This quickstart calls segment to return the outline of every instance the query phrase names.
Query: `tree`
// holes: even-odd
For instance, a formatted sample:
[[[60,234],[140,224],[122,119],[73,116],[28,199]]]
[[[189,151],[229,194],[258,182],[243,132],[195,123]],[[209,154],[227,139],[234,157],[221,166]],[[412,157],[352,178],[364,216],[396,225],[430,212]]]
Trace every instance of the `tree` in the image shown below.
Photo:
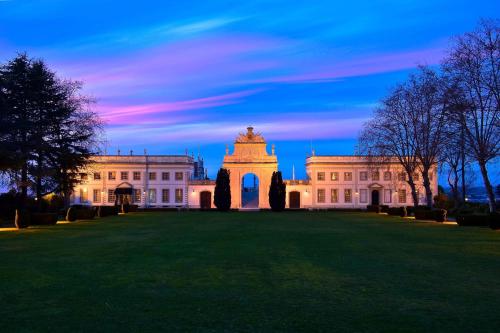
[[[444,62],[443,68],[445,72],[457,87],[462,98],[460,105],[456,110],[455,117],[464,131],[464,136],[467,143],[467,153],[478,163],[489,200],[490,213],[495,211],[495,199],[492,186],[488,175],[487,164],[499,156],[500,149],[500,20],[482,20],[475,31],[457,37]]]
[[[445,82],[434,71],[429,68],[420,66],[416,73],[410,75],[407,81],[404,85],[404,92],[408,107],[406,112],[409,112],[408,117],[414,121],[410,123],[409,130],[414,137],[413,144],[415,145],[414,150],[419,162],[418,167],[422,174],[423,184],[426,194],[426,202],[428,207],[432,207],[433,201],[433,195],[430,178],[430,174],[438,163],[441,152],[444,147],[446,125],[448,121],[449,99],[447,98],[448,92]]]
[[[418,206],[419,200],[414,177],[415,171],[419,165],[417,156],[414,131],[415,125],[415,120],[412,116],[409,103],[405,89],[403,85],[398,85],[389,95],[388,97],[382,100],[380,107],[375,110],[373,119],[365,123],[359,138],[359,150],[361,154],[366,154],[370,163],[375,163],[382,164],[397,160],[406,174],[405,180],[410,187],[414,206]]]
[[[0,67],[0,104],[2,108],[0,120],[2,127],[0,131],[0,144],[3,153],[7,152],[11,158],[1,165],[3,169],[8,171],[15,186],[19,187],[24,202],[30,189],[35,193],[40,205],[43,195],[52,192],[63,193],[69,204],[69,196],[76,183],[72,181],[68,183],[67,176],[62,176],[83,167],[90,162],[90,157],[97,147],[101,126],[101,122],[98,116],[90,110],[90,99],[79,94],[81,83],[59,79],[55,73],[49,69],[43,61],[28,58],[26,54],[22,54]]]
[[[219,211],[228,211],[231,206],[230,177],[228,169],[220,168],[217,174],[216,183],[214,193],[214,203]]]
[[[286,201],[286,185],[283,181],[281,171],[276,171],[278,172],[273,172],[269,192],[269,202],[270,206],[273,211],[282,211],[285,209]]]

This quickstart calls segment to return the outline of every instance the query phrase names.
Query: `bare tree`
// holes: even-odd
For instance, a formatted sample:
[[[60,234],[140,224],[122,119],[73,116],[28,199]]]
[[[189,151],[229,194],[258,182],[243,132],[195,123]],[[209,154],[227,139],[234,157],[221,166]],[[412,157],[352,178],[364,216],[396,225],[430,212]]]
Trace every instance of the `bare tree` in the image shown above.
[[[382,106],[375,110],[374,118],[366,123],[360,135],[359,142],[359,148],[361,153],[367,155],[371,163],[383,163],[395,159],[399,162],[406,174],[407,178],[406,180],[411,189],[414,206],[418,206],[419,200],[414,178],[414,174],[419,164],[416,152],[416,146],[414,140],[414,120],[409,112],[410,106],[406,97],[405,87],[399,84],[390,94],[386,99],[382,100]]]
[[[467,153],[478,163],[489,200],[489,207],[491,212],[495,211],[495,199],[492,186],[488,176],[487,163],[498,157],[500,149],[500,20],[482,20],[475,31],[457,37],[444,62],[444,70],[457,85],[465,102],[465,107],[456,109],[456,117],[464,131],[464,136],[467,143]]]
[[[408,118],[413,120],[410,127],[414,140],[409,141],[415,145],[414,150],[420,163],[418,167],[422,174],[423,184],[426,194],[426,202],[428,207],[432,207],[433,201],[433,192],[431,187],[430,174],[438,163],[444,140],[445,139],[444,130],[448,121],[447,113],[448,109],[447,87],[441,77],[434,71],[427,67],[420,66],[418,72],[410,75],[408,79],[403,85],[404,95],[408,105]]]

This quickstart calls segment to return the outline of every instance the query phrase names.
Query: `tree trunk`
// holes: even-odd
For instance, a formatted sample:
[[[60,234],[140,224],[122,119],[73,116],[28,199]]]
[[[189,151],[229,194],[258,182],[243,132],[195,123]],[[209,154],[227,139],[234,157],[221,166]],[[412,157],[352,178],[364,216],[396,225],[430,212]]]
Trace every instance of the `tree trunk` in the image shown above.
[[[414,182],[412,177],[409,177],[408,183],[411,189],[412,199],[413,199],[414,207],[417,208],[419,204],[419,200],[418,195],[416,190],[416,186]]]
[[[21,208],[24,208],[26,203],[28,187],[28,168],[27,163],[24,163],[21,170],[21,203],[20,201]]]
[[[488,177],[486,165],[487,164],[483,161],[478,161],[486,190],[487,192],[489,203],[489,207],[490,213],[495,212],[496,210],[495,196],[493,190],[493,188]]]
[[[432,207],[433,199],[433,195],[432,190],[430,184],[428,169],[424,169],[422,172],[423,183],[426,193],[426,201],[427,207],[431,208]]]
[[[466,191],[465,170],[465,145],[464,130],[462,126],[461,135],[461,177],[462,193],[462,197],[461,204],[464,205],[466,201]]]

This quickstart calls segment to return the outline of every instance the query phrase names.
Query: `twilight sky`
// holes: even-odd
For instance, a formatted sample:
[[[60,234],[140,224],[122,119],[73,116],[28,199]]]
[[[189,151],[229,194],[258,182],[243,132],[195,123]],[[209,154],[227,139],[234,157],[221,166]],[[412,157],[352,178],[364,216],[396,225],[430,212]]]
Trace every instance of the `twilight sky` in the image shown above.
[[[148,150],[151,154],[183,154],[186,148],[205,157],[210,176],[214,175],[222,160],[226,143],[231,144],[238,133],[250,124],[271,143],[275,143],[280,167],[286,179],[290,177],[293,163],[298,177],[303,177],[305,158],[313,146],[318,154],[353,154],[358,132],[384,94],[419,64],[437,65],[452,36],[473,29],[480,17],[488,17],[500,13],[500,1],[487,0],[407,1],[226,1],[222,0],[200,1],[0,0],[0,63],[25,50],[30,56],[43,58],[60,76],[84,81],[85,92],[97,100],[96,109],[106,121],[108,153]]]

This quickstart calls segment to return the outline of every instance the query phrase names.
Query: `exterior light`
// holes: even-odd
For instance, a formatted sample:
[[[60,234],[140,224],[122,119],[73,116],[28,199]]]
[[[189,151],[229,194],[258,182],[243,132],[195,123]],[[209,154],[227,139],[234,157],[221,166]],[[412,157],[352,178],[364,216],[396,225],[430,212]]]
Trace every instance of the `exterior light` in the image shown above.
[[[87,192],[87,188],[84,188],[83,191],[86,192]]]

